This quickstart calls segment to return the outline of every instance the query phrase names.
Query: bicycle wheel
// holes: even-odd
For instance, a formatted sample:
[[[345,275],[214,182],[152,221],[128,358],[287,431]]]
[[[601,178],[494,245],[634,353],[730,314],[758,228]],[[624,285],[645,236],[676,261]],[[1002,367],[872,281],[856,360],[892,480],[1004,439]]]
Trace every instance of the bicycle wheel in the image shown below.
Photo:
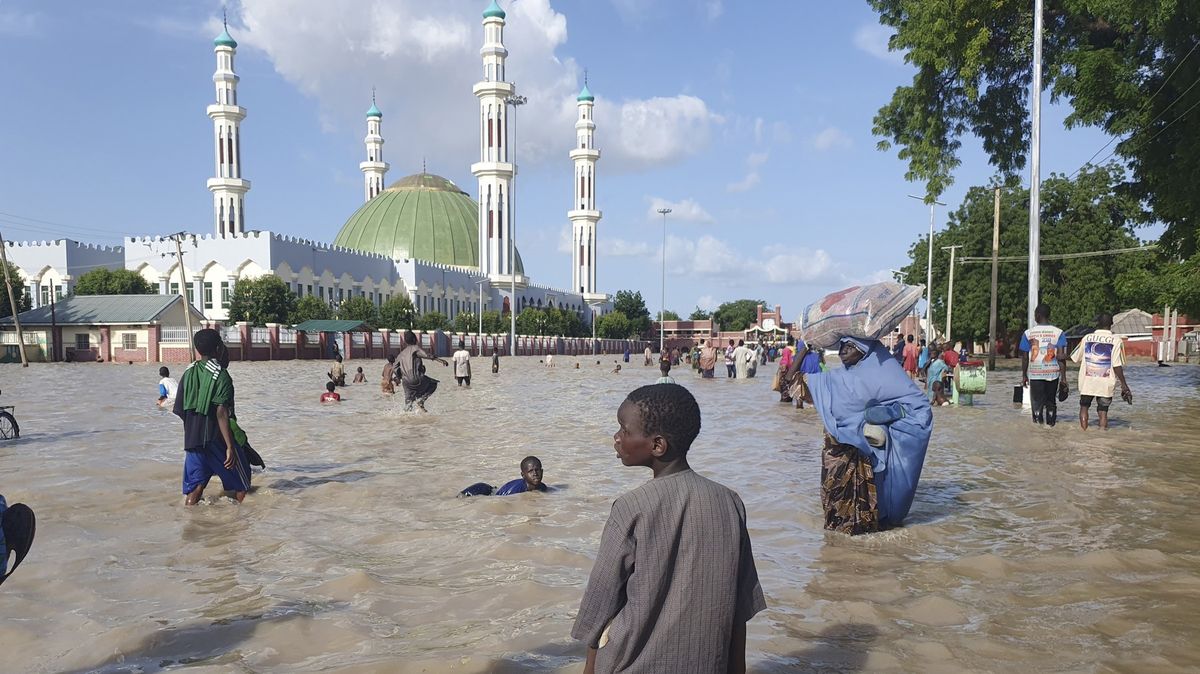
[[[0,439],[10,439],[19,438],[19,425],[13,416],[8,411],[0,411]]]

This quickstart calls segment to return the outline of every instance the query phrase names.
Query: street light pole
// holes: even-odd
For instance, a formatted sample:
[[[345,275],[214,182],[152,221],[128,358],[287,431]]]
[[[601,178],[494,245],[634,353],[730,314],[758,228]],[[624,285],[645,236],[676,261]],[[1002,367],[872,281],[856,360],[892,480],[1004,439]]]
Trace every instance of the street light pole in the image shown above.
[[[477,309],[478,315],[478,323],[479,327],[476,341],[477,343],[477,356],[482,356],[482,347],[483,323],[482,319],[483,291],[483,285],[486,281],[486,279],[481,279],[476,282],[479,287],[479,301]]]
[[[940,205],[944,206],[947,204],[934,200],[930,204],[930,219],[927,262],[927,280],[925,296],[927,304],[926,308],[925,327],[927,343],[932,344],[932,336],[935,332],[933,324],[932,305],[932,247],[934,234],[935,216],[935,206]],[[925,202],[925,198],[910,194],[906,196]]]
[[[510,311],[510,355],[516,355],[516,291],[515,224],[515,185],[517,176],[516,121],[516,109],[527,102],[527,98],[523,96],[514,94],[505,99],[506,105],[513,107],[513,113],[510,120],[513,136],[511,146],[513,153],[513,176],[510,184],[509,205],[509,269],[511,282]]]
[[[949,343],[951,339],[952,304],[953,300],[954,267],[956,250],[963,247],[961,244],[942,247],[943,250],[949,250],[951,254],[950,263],[948,291],[946,327],[946,339]]]
[[[1032,328],[1035,324],[1035,308],[1038,303],[1040,283],[1040,136],[1042,72],[1043,12],[1043,0],[1034,0],[1033,73],[1031,86],[1032,108],[1031,112],[1030,197],[1028,281],[1027,325]]]
[[[667,215],[671,213],[673,209],[667,208],[660,208],[656,211],[663,216],[663,238],[662,261],[662,276],[660,314],[659,318],[660,330],[660,356],[663,354],[665,346],[665,328],[664,324],[665,306],[665,269],[666,239]]]

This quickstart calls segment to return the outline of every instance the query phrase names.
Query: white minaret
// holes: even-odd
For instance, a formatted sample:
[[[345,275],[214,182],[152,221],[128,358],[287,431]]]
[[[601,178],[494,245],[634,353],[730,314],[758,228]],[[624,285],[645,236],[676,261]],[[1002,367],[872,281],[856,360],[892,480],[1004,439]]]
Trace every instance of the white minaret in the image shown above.
[[[504,12],[493,0],[483,14],[484,42],[481,51],[484,69],[484,79],[473,86],[473,92],[480,102],[480,161],[472,165],[471,171],[478,180],[479,218],[479,270],[494,281],[510,281],[514,270],[509,255],[511,211],[510,205],[510,189],[515,167],[509,161],[508,122],[506,99],[514,94],[514,86],[505,80],[505,61],[508,52],[503,44]],[[518,284],[523,284],[523,279],[517,279]]]
[[[250,181],[243,179],[240,157],[240,122],[245,118],[246,110],[237,104],[237,83],[239,79],[234,70],[234,59],[237,43],[229,34],[226,27],[214,41],[217,67],[213,77],[216,90],[216,102],[207,107],[207,114],[214,122],[215,166],[215,176],[207,181],[208,188],[213,195],[215,232],[221,236],[240,234],[245,231],[244,201],[245,194],[251,187]]]
[[[366,115],[367,121],[367,134],[364,140],[367,152],[367,161],[360,162],[360,168],[364,175],[365,193],[365,200],[369,201],[383,190],[385,185],[385,175],[390,165],[383,160],[383,150],[384,140],[381,134],[381,125],[382,113],[376,106],[374,90],[372,90],[372,104]]]
[[[606,296],[596,294],[596,226],[603,214],[596,208],[595,191],[595,167],[601,153],[595,148],[594,139],[595,124],[593,120],[594,97],[588,89],[585,76],[585,83],[577,98],[578,117],[575,125],[577,136],[576,144],[569,154],[574,163],[574,197],[568,217],[572,223],[573,236],[572,257],[572,291],[581,293],[586,301],[603,301]]]

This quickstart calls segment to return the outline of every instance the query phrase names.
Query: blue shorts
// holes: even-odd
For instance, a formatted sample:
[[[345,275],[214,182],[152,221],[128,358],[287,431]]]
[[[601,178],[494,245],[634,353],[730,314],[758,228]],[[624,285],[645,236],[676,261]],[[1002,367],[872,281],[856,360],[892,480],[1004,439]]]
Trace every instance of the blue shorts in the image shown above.
[[[185,496],[201,485],[207,485],[212,476],[219,476],[225,491],[245,492],[250,488],[250,466],[242,447],[236,445],[234,466],[232,470],[225,467],[226,447],[223,439],[217,437],[201,450],[187,451],[183,472],[182,492]]]

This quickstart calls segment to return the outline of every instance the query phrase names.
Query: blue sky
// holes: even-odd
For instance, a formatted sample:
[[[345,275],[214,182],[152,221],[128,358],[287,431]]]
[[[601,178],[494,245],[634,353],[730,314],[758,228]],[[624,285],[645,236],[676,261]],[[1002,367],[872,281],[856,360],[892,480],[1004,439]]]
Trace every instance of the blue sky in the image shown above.
[[[500,0],[508,15],[509,77],[531,101],[518,112],[517,241],[536,282],[565,288],[570,283],[569,226],[574,99],[587,67],[598,127],[599,283],[601,290],[638,289],[658,309],[663,226],[654,209],[668,205],[667,307],[686,315],[693,308],[749,296],[780,304],[789,318],[815,297],[852,283],[882,278],[905,261],[908,245],[928,227],[928,207],[904,195],[922,190],[904,181],[904,163],[876,149],[870,122],[896,86],[909,82],[912,70],[886,48],[887,34],[864,1],[577,0]],[[204,108],[212,100],[213,38],[219,31],[222,3],[212,0],[153,1],[0,0],[0,61],[6,64],[6,102],[0,114],[0,225],[8,239],[60,238],[116,243],[121,235],[212,230],[211,198],[204,183],[212,173],[211,125]],[[480,78],[481,0],[229,0],[230,31],[238,41],[239,102],[249,110],[242,127],[244,176],[254,183],[246,201],[247,227],[330,241],[362,201],[364,114],[376,85],[392,182],[426,166],[476,194],[468,165],[477,160],[472,84]],[[1043,173],[1074,170],[1108,141],[1097,130],[1063,130],[1064,109],[1050,107],[1043,125]],[[956,183],[942,200],[956,207],[968,186],[985,183],[993,173],[974,141],[967,139]]]

